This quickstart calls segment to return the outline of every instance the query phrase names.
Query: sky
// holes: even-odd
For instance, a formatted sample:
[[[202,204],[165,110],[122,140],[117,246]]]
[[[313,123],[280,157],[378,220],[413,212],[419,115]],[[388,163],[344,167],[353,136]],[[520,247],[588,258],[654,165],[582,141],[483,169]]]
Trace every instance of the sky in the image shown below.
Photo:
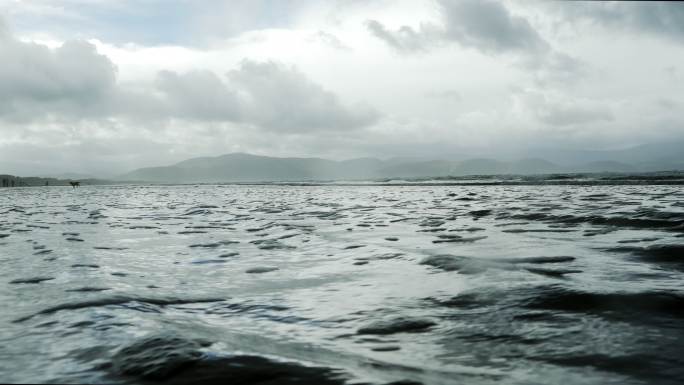
[[[369,156],[451,158],[468,156],[521,157],[536,148],[611,149],[684,139],[684,3],[503,1],[475,0],[216,0],[0,0],[0,174],[41,175],[75,172],[113,176],[139,167],[171,164],[192,157],[241,152],[273,156],[310,156],[339,159]]]

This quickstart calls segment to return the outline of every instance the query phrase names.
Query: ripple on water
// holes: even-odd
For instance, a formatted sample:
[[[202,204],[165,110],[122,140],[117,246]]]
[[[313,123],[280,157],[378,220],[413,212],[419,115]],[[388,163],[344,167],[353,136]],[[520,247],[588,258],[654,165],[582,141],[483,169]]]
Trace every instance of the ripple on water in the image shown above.
[[[170,334],[147,336],[119,349],[111,358],[110,372],[113,376],[130,377],[142,380],[163,381],[167,384],[222,384],[249,385],[253,384],[276,385],[344,385],[346,374],[338,369],[302,365],[298,363],[279,360],[254,355],[234,354],[207,351],[213,342],[202,339],[192,339]]]
[[[358,329],[357,334],[366,334],[385,335],[408,332],[413,333],[424,332],[428,329],[436,325],[436,323],[429,319],[416,318],[400,317],[392,319],[377,321]]]
[[[245,272],[249,274],[259,274],[266,273],[278,270],[280,269],[276,267],[255,267],[247,270]]]
[[[525,306],[533,309],[556,310],[571,312],[588,313],[611,317],[627,318],[637,321],[640,317],[657,316],[674,317],[678,319],[684,318],[684,296],[676,293],[656,292],[638,292],[634,293],[626,292],[605,293],[587,292],[572,290],[556,286],[540,290],[539,295],[527,302]]]
[[[387,384],[394,379],[409,378],[392,384],[511,383],[603,384],[608,382],[675,384],[682,378],[682,307],[684,208],[681,186],[281,186],[101,186],[79,190],[43,189],[1,190],[9,199],[0,210],[0,251],[5,291],[1,291],[0,334],[13,340],[0,353],[15,382],[60,382],[331,384]],[[212,335],[212,345],[192,337]],[[175,330],[177,334],[147,334],[159,330]],[[475,374],[461,378],[461,369]],[[259,330],[258,336],[243,334]]]
[[[661,268],[676,271],[684,272],[684,245],[678,244],[656,244],[643,247],[633,246],[619,246],[606,249],[606,251],[618,253],[625,253],[632,256],[637,260],[657,265]]]
[[[117,295],[115,296],[105,297],[89,300],[68,302],[49,307],[35,313],[14,320],[15,323],[23,322],[40,315],[47,315],[65,310],[75,310],[87,308],[93,308],[114,305],[121,305],[133,302],[143,304],[154,305],[162,307],[166,306],[196,303],[218,302],[225,300],[220,298],[186,298],[164,297],[154,297],[132,296]]]
[[[31,277],[33,278],[28,278],[16,279],[9,282],[11,284],[37,284],[46,281],[53,280],[56,278],[52,277]]]

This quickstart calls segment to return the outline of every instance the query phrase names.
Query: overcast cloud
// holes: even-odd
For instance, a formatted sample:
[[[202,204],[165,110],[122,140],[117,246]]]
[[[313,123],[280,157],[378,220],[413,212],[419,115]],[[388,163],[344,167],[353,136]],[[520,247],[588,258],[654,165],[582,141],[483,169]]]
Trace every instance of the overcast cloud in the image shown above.
[[[31,174],[68,172],[117,173],[138,167],[167,164],[188,158],[240,151],[275,156],[319,156],[331,158],[411,156],[452,157],[469,153],[494,157],[517,148],[552,147],[598,149],[619,148],[659,141],[684,140],[684,118],[678,108],[684,101],[684,7],[681,3],[563,2],[533,2],[454,0],[296,1],[191,1],[0,0],[0,172]]]

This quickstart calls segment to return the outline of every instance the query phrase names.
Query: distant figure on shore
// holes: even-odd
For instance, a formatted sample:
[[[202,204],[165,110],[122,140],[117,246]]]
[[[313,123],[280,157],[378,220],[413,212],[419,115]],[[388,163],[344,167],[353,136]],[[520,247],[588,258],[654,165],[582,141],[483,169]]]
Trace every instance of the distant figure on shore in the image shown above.
[[[78,181],[71,181],[69,182],[70,184],[73,188],[80,187],[80,182]]]

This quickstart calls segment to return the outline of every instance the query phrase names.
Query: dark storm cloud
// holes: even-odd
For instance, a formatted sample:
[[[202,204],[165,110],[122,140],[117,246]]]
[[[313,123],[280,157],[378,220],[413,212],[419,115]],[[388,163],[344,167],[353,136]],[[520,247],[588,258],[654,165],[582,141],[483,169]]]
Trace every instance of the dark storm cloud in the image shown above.
[[[103,100],[115,87],[116,68],[106,57],[98,54],[94,46],[84,41],[70,41],[53,50],[41,45],[14,40],[9,34],[0,32],[0,55],[3,59],[0,63],[0,98],[3,102],[0,106],[0,116],[17,120],[30,119],[36,116],[41,108],[47,108],[46,113],[54,112],[67,113],[77,112],[84,113],[86,109]]]
[[[407,26],[403,26],[396,30],[390,30],[377,20],[370,20],[365,24],[370,32],[393,48],[401,52],[412,52],[424,50],[437,45],[454,42],[466,47],[471,47],[490,54],[513,52],[533,53],[544,52],[549,49],[547,42],[541,37],[525,18],[511,14],[509,10],[501,3],[487,0],[483,1],[467,0],[440,0],[439,3],[443,20],[443,25],[423,24],[417,29]]]
[[[465,48],[471,48],[487,55],[508,55],[515,59],[514,65],[529,75],[536,84],[542,86],[575,84],[587,75],[587,69],[582,61],[552,48],[524,17],[513,14],[502,3],[491,0],[478,1],[474,0],[439,0],[438,4],[442,18],[442,24],[422,23],[417,29],[405,25],[395,30],[391,30],[377,20],[367,20],[366,28],[376,37],[398,52],[406,54],[414,54],[428,51],[433,48],[450,44],[457,44]]]
[[[494,53],[514,51],[527,52],[536,52],[548,50],[548,45],[525,18],[511,14],[509,10],[501,3],[487,0],[483,1],[475,0],[441,0],[440,2],[445,20],[445,37],[450,40],[456,41],[465,46],[471,46],[486,52]]]
[[[559,9],[564,17],[569,20],[586,20],[602,26],[641,33],[646,32],[671,39],[680,43],[684,43],[684,3],[680,2],[655,1],[653,2],[557,2],[546,5]]]
[[[117,117],[139,120],[165,120],[173,118],[183,120],[243,123],[267,130],[297,132],[316,130],[349,130],[373,124],[380,115],[370,107],[362,105],[346,106],[335,95],[309,79],[295,68],[272,62],[258,62],[246,60],[222,77],[205,69],[181,73],[161,70],[152,84],[132,88],[118,84],[116,80],[116,68],[106,56],[100,55],[92,44],[82,41],[69,41],[54,50],[39,44],[20,42],[8,34],[0,32],[0,56],[4,59],[0,64],[0,119],[19,121],[34,121],[43,118],[101,119]]]

